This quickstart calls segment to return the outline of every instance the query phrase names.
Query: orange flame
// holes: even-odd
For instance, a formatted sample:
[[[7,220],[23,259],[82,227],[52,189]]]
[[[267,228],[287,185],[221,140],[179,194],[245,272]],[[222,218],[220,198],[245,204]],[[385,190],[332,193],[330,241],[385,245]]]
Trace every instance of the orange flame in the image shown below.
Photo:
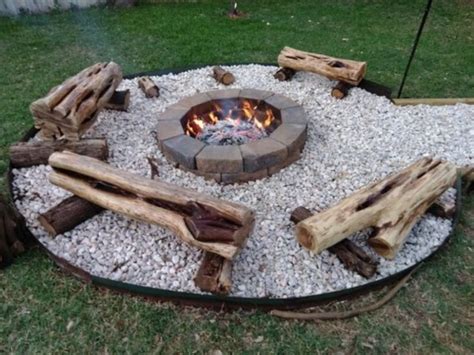
[[[253,105],[250,100],[245,99],[238,105],[223,112],[222,106],[215,102],[211,102],[212,110],[209,112],[200,116],[193,114],[186,124],[186,135],[195,136],[202,131],[206,124],[215,125],[220,120],[225,120],[236,126],[240,125],[243,121],[252,122],[259,130],[264,130],[271,126],[275,118],[271,109],[267,108],[264,113],[258,110],[258,105]]]

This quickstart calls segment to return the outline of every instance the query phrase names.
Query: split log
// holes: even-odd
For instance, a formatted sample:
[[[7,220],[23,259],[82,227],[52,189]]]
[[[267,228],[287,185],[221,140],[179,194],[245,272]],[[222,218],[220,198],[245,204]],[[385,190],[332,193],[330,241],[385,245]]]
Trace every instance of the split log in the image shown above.
[[[213,76],[217,82],[221,83],[225,85],[229,85],[235,82],[235,78],[233,74],[219,66],[214,66],[213,69]]]
[[[105,138],[93,138],[91,139],[85,139],[78,141],[65,141],[67,140],[52,141],[21,142],[11,145],[9,151],[10,161],[13,167],[27,167],[35,165],[48,164],[48,159],[51,154],[57,151],[61,151],[66,150],[70,151],[102,160],[106,160],[108,155],[108,146]]]
[[[169,229],[185,242],[196,247],[222,256],[231,260],[243,246],[254,225],[254,213],[246,207],[235,203],[214,198],[167,183],[149,179],[118,169],[96,159],[67,152],[51,154],[49,161],[54,170],[49,176],[49,180],[54,184],[65,189],[82,198],[102,207],[145,222],[157,224]],[[229,240],[228,234],[232,234],[232,241]]]
[[[319,252],[339,242],[355,232],[370,227],[374,227],[374,233],[369,243],[377,253],[389,259],[393,259],[407,237],[413,226],[440,195],[453,184],[456,178],[456,167],[450,163],[430,158],[423,158],[401,171],[356,192],[336,205],[297,224],[296,229],[296,236],[301,245],[315,252]]]
[[[231,272],[232,274],[232,262],[216,254],[205,251],[203,259],[194,279],[196,286],[200,288],[203,291],[220,294],[227,294],[230,292],[232,285]]]
[[[154,82],[149,76],[143,76],[145,77],[140,77],[138,80],[138,85],[140,89],[144,92],[146,97],[148,98],[159,97],[160,93],[160,91],[158,87]]]
[[[327,249],[330,253],[335,254],[346,268],[357,273],[366,278],[369,278],[373,276],[377,270],[376,261],[362,249],[348,239],[345,239]],[[292,213],[290,218],[293,223],[298,223],[314,215],[309,210],[304,207],[297,207]]]
[[[88,201],[76,196],[72,196],[67,198],[38,217],[40,223],[51,236],[56,236],[71,230],[80,224],[100,213],[104,209]]]
[[[353,85],[358,85],[365,75],[367,66],[366,62],[362,62],[344,59],[336,58],[320,54],[306,52],[288,47],[284,47],[278,57],[278,63],[280,67],[290,68],[296,71],[307,71],[316,73],[328,77],[329,79],[343,81]]]
[[[292,79],[296,72],[296,71],[290,68],[279,68],[277,72],[274,74],[274,78],[280,81],[288,81]]]
[[[109,100],[104,107],[105,109],[123,111],[127,111],[129,106],[130,98],[130,92],[127,88],[127,90],[119,91],[115,91]]]
[[[336,86],[332,88],[331,95],[337,99],[341,99],[348,95],[348,91],[354,86],[341,81],[339,81],[336,85]]]
[[[83,134],[94,122],[98,114],[104,107],[110,99],[122,79],[122,72],[120,66],[115,63],[111,62],[109,63],[98,63],[85,69],[76,75],[68,79],[60,85],[54,88],[44,97],[34,102],[30,105],[30,109],[35,119],[35,125],[41,129],[44,124],[47,123],[54,125],[61,129],[67,139],[72,139]],[[69,137],[66,133],[70,133]]]

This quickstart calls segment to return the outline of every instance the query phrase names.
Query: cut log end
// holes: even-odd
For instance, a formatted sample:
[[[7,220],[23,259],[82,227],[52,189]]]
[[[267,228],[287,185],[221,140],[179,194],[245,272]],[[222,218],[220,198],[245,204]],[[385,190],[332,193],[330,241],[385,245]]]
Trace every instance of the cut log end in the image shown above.
[[[274,78],[280,81],[290,81],[293,77],[295,75],[296,71],[290,68],[281,68],[274,74]]]
[[[150,77],[146,76],[138,78],[138,85],[139,87],[144,93],[147,98],[159,97],[160,93],[160,91],[158,87]]]
[[[235,82],[235,78],[233,74],[219,66],[215,66],[214,68],[213,66],[213,76],[216,81],[225,85],[229,85]]]
[[[341,99],[345,97],[353,86],[344,82],[341,81],[340,80],[332,90],[331,92],[331,96],[335,97],[337,99]]]

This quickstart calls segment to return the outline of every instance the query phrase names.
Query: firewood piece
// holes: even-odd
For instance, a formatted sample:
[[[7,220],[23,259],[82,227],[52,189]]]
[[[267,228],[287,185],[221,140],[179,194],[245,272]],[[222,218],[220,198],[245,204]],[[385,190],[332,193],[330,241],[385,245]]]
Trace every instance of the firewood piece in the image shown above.
[[[296,71],[290,68],[288,68],[282,67],[284,68],[279,68],[277,72],[274,74],[274,78],[280,81],[290,81],[293,77],[295,75]]]
[[[52,183],[69,191],[78,196],[102,207],[148,223],[157,224],[169,229],[185,242],[198,248],[218,254],[228,259],[232,259],[243,246],[254,225],[254,213],[246,207],[235,203],[214,198],[167,183],[149,179],[118,169],[96,159],[67,152],[57,153],[50,155],[49,162],[54,170],[48,178]],[[196,239],[186,224],[185,217],[193,217],[192,203],[197,203],[209,212],[208,215],[218,215],[221,220],[238,229],[233,233],[233,243],[213,242],[203,242]],[[210,225],[215,222],[209,221]]]
[[[336,86],[332,88],[331,95],[337,99],[341,99],[348,95],[349,88],[350,90],[353,86],[353,85],[346,83],[342,81],[339,81],[336,85]]]
[[[320,54],[306,52],[288,47],[284,47],[278,57],[278,63],[280,67],[285,67],[293,69],[297,71],[307,71],[316,73],[328,77],[329,79],[343,81],[353,85],[358,85],[365,75],[367,66],[366,62],[362,62],[344,59],[336,58]]]
[[[221,83],[225,85],[229,85],[235,82],[235,78],[233,74],[219,66],[214,66],[213,69],[213,76],[217,82]]]
[[[138,85],[140,89],[144,92],[146,97],[148,98],[159,97],[160,93],[160,91],[158,87],[149,76],[143,76],[145,77],[140,77],[138,80]]]
[[[127,111],[129,106],[130,98],[130,90],[126,89],[128,90],[119,91],[115,91],[109,100],[105,105],[104,107],[105,109],[123,111]]]
[[[90,202],[76,196],[72,196],[67,198],[38,217],[38,219],[41,224],[51,236],[56,236],[71,230],[80,224],[100,213],[104,209]]]
[[[30,109],[35,119],[35,125],[40,126],[47,122],[60,128],[66,138],[71,139],[79,137],[94,123],[99,113],[110,99],[122,79],[122,72],[120,66],[112,62],[107,63],[98,63],[82,71],[54,88],[44,97],[35,101],[30,105]]]
[[[430,158],[422,158],[401,171],[356,192],[336,205],[297,224],[296,229],[296,237],[301,245],[314,252],[319,252],[339,242],[355,232],[370,227],[374,227],[374,234],[369,243],[377,253],[389,259],[393,259],[398,251],[402,246],[413,226],[440,195],[453,184],[456,178],[456,167],[450,163]]]
[[[336,255],[346,268],[355,272],[367,278],[373,277],[377,269],[376,265],[376,261],[371,258],[366,252],[351,241],[346,239],[328,248],[329,252]],[[290,219],[293,223],[298,223],[314,215],[309,210],[304,207],[297,207],[292,213]]]
[[[64,140],[58,141],[47,141],[21,142],[11,145],[9,150],[10,160],[13,167],[26,167],[43,164],[48,164],[48,159],[51,154],[58,151],[68,150],[80,154],[96,158],[102,160],[106,160],[108,155],[108,149],[107,140],[104,138],[92,138],[78,141],[68,141]]]
[[[196,286],[200,288],[203,291],[220,294],[227,294],[230,292],[232,285],[231,272],[232,274],[232,262],[216,254],[209,252],[205,252],[203,259],[194,279]]]

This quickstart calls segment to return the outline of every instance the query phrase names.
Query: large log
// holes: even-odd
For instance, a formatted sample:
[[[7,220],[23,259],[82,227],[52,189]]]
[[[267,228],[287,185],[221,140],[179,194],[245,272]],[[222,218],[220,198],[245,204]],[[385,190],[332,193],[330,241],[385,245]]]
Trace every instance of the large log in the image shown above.
[[[357,273],[366,278],[369,278],[373,276],[377,270],[376,261],[371,258],[366,252],[351,241],[347,239],[345,239],[340,242],[326,249],[331,253],[336,255],[346,268]],[[290,218],[292,222],[297,223],[311,217],[314,213],[303,207],[297,207],[292,213]]]
[[[43,164],[48,164],[48,159],[51,154],[58,151],[68,150],[83,155],[85,155],[102,160],[106,160],[108,155],[108,146],[105,138],[92,138],[78,141],[68,141],[64,140],[54,141],[21,142],[11,145],[9,151],[10,161],[13,167],[26,167]]]
[[[315,252],[319,252],[339,242],[355,232],[370,227],[374,227],[374,234],[368,243],[381,255],[390,259],[394,258],[397,252],[401,247],[413,226],[425,212],[442,193],[453,184],[456,178],[456,167],[450,163],[430,158],[423,158],[401,171],[356,192],[336,205],[301,222],[296,227],[296,236],[301,245]]]
[[[337,58],[315,53],[306,52],[288,47],[284,47],[278,57],[278,63],[280,67],[290,68],[296,71],[307,71],[323,75],[333,80],[339,80],[354,85],[358,85],[365,75],[367,66],[366,62],[362,62]]]
[[[41,129],[45,123],[55,125],[64,133],[66,138],[72,139],[83,134],[85,130],[93,124],[98,114],[104,107],[111,98],[122,79],[122,72],[120,66],[112,62],[107,63],[98,63],[85,69],[76,75],[68,79],[60,85],[55,87],[44,97],[35,101],[30,105],[30,109],[34,117],[36,126]]]
[[[204,255],[203,259],[194,279],[196,285],[203,291],[220,294],[227,294],[230,292],[232,285],[231,277],[232,269],[232,262],[214,253],[206,252]]]
[[[51,154],[49,161],[54,170],[49,177],[52,183],[65,189],[82,198],[102,207],[145,222],[157,224],[169,229],[185,242],[196,247],[222,256],[231,260],[243,246],[254,225],[254,213],[245,206],[211,197],[167,183],[149,179],[118,169],[98,160],[68,152]],[[232,234],[232,241],[227,237]]]
[[[104,209],[88,201],[76,196],[72,196],[67,198],[38,217],[40,223],[52,237],[64,233],[74,228],[78,225],[100,213]]]

